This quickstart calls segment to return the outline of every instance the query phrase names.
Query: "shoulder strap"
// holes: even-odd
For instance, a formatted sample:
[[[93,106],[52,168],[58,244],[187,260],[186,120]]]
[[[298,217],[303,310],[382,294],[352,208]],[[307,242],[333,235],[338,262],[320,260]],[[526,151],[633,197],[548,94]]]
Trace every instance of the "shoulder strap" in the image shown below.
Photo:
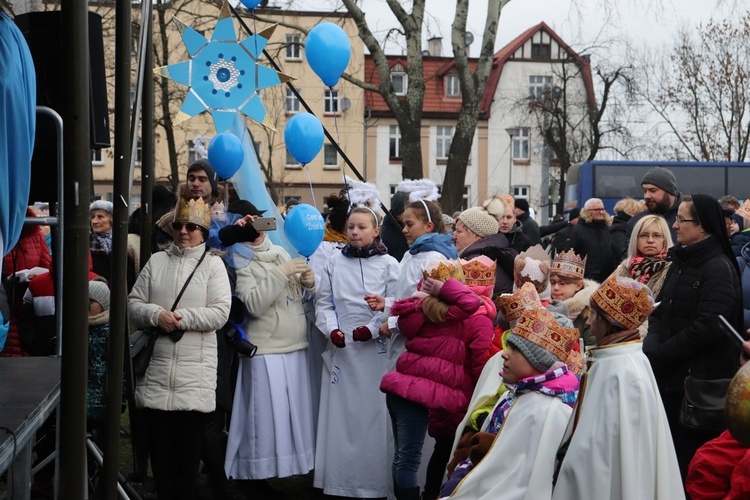
[[[207,253],[207,249],[202,255],[195,267],[191,273],[188,277],[186,281],[178,295],[170,311],[174,311],[181,298],[193,276],[203,260]]]

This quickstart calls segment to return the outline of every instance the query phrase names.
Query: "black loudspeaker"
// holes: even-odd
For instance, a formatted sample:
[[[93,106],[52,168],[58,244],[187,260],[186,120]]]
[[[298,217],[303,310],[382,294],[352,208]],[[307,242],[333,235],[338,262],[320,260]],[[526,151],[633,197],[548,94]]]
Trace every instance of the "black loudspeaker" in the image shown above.
[[[62,52],[61,11],[48,11],[46,12],[32,12],[16,16],[15,21],[27,41],[34,62],[37,81],[37,105],[50,107],[62,115],[62,109],[65,98],[62,87],[63,66],[65,59]],[[91,149],[110,148],[109,116],[104,58],[101,15],[88,11],[90,66],[90,129]],[[40,180],[31,184],[30,201],[48,201],[53,202],[57,200],[56,185],[57,136],[54,124],[49,118],[38,115],[35,145],[32,160],[32,179]]]

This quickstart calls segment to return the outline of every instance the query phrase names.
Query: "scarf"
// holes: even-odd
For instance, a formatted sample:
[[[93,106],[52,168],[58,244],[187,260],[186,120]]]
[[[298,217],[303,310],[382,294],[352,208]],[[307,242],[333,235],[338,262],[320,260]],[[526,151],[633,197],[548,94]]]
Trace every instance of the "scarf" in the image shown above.
[[[627,265],[631,278],[643,284],[647,283],[652,276],[662,270],[667,264],[666,256],[667,254],[667,249],[665,248],[658,254],[651,257],[635,257],[631,258]]]
[[[347,235],[336,230],[332,228],[330,222],[326,222],[325,227],[325,231],[323,241],[342,243],[347,243],[348,239]]]
[[[100,233],[92,232],[92,242],[91,249],[95,251],[101,251],[107,254],[111,253],[112,239],[112,230]]]
[[[566,366],[558,368],[539,375],[523,379],[516,384],[506,383],[507,390],[494,409],[487,432],[497,434],[502,426],[513,404],[520,395],[530,392],[536,392],[558,398],[569,407],[573,408],[577,399],[578,389],[577,379],[571,374],[576,381],[575,385],[567,380],[569,372]]]
[[[388,251],[384,244],[376,239],[373,243],[365,247],[355,247],[348,243],[346,245],[340,252],[345,256],[351,258],[368,258],[372,256],[382,255],[386,255]]]

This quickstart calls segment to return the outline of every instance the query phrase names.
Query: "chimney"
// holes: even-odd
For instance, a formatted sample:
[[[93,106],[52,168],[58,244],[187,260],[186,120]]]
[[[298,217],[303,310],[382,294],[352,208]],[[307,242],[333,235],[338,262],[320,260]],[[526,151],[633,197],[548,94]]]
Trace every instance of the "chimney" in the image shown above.
[[[442,56],[442,37],[433,37],[428,40],[428,51],[430,56],[435,56],[439,57]]]

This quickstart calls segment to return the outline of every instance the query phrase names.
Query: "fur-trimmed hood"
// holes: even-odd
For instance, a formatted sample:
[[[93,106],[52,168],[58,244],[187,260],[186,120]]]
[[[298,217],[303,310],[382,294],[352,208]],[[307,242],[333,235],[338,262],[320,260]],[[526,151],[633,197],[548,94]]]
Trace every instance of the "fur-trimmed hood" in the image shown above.
[[[597,282],[587,279],[583,279],[584,287],[573,296],[562,301],[567,307],[569,319],[574,320],[590,305],[590,298],[599,286]]]
[[[580,212],[580,216],[581,222],[585,222],[583,223],[590,224],[594,222],[594,221],[590,212],[586,208],[582,208]],[[612,216],[608,213],[606,213],[606,217],[605,221],[607,226],[610,226],[612,223]]]

